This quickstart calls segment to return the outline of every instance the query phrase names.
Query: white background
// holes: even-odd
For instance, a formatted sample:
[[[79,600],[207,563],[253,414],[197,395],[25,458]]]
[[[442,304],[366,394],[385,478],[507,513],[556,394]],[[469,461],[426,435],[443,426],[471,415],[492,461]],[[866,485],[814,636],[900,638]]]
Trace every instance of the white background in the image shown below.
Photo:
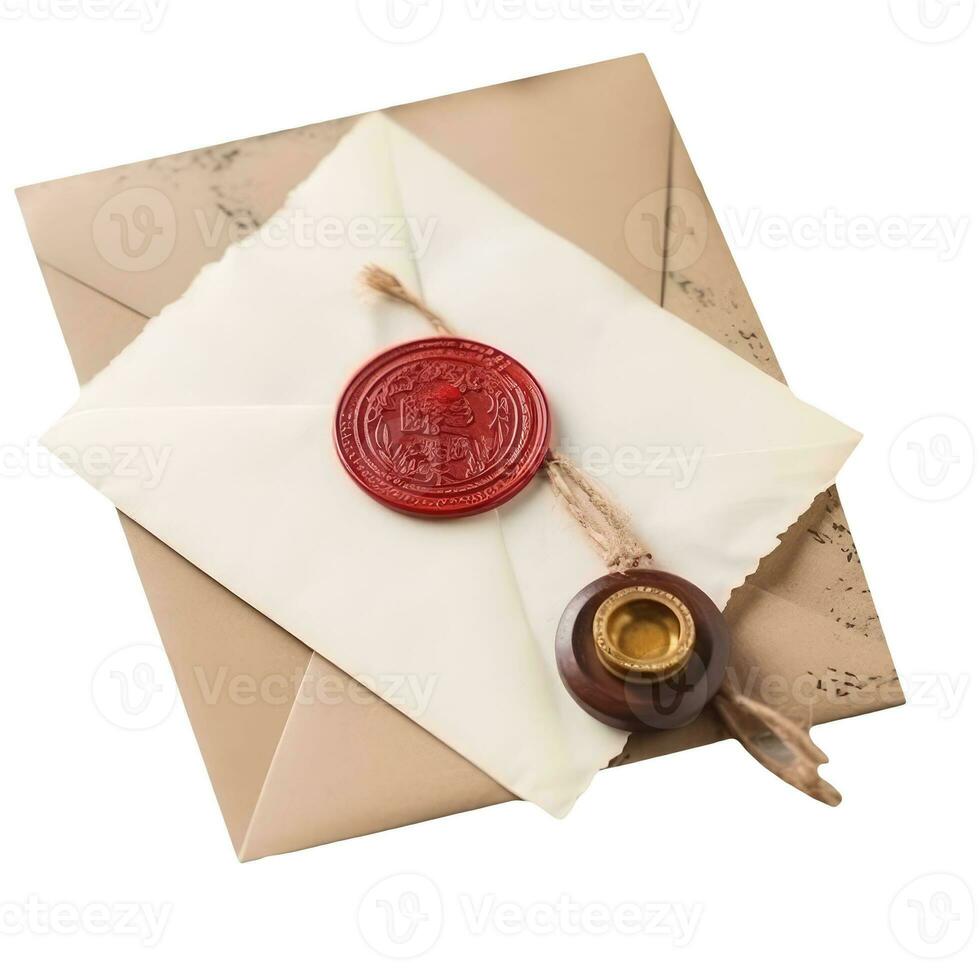
[[[695,1],[660,4],[667,21],[629,19],[630,2],[445,0],[424,2],[401,34],[385,20],[384,0],[372,0],[362,20],[355,2],[163,0],[163,20],[138,0],[0,0],[2,332],[0,363],[0,597],[3,670],[0,686],[4,802],[0,818],[0,971],[15,977],[304,974],[313,977],[392,969],[411,976],[530,974],[709,976],[714,970],[816,978],[862,969],[897,977],[976,975],[971,889],[980,888],[976,841],[978,498],[971,442],[980,430],[975,282],[980,250],[976,97],[980,87],[980,17],[968,23],[974,0],[951,5],[919,0]],[[73,373],[12,193],[15,186],[640,51],[648,54],[794,391],[867,434],[839,484],[910,706],[821,728],[817,739],[833,759],[825,772],[846,796],[832,811],[790,790],[729,743],[601,775],[568,819],[559,823],[526,804],[513,804],[243,866],[236,863],[182,706],[147,731],[128,731],[107,722],[91,692],[100,665],[113,651],[143,642],[162,665],[154,627],[112,507],[76,479],[43,475],[32,441],[70,404],[76,390]],[[739,234],[725,218],[755,213],[817,237],[814,245]],[[965,224],[965,241],[902,242],[901,229],[923,219],[935,229]],[[635,934],[661,906],[691,934]],[[392,902],[395,943],[373,913]],[[823,223],[828,213],[844,216],[850,242]],[[135,904],[134,927],[104,921]],[[910,442],[923,446],[925,470],[909,463]]]

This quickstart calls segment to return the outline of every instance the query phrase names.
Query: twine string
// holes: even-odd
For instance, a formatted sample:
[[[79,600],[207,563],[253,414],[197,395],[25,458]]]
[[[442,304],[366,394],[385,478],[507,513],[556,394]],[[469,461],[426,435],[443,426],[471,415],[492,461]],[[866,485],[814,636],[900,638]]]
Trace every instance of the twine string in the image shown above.
[[[361,283],[369,291],[384,295],[401,302],[417,310],[430,324],[437,333],[447,336],[455,336],[454,332],[443,319],[439,316],[418,296],[407,289],[395,275],[379,266],[372,264],[363,269],[361,275]]]
[[[619,572],[652,567],[652,555],[634,534],[628,514],[617,505],[600,486],[566,456],[550,451],[543,464],[555,493],[564,503],[571,514],[587,534],[608,569]]]
[[[833,806],[841,802],[841,794],[818,774],[818,767],[829,760],[811,739],[808,726],[796,722],[765,703],[738,692],[729,674],[712,702],[725,727],[759,763],[789,784],[821,802]],[[583,530],[609,571],[620,572],[653,567],[653,556],[634,533],[629,516],[605,490],[563,454],[550,451],[542,464],[554,492]],[[408,290],[393,273],[376,265],[369,265],[362,271],[361,282],[369,292],[384,295],[413,308],[425,318],[437,333],[447,336],[457,336],[450,326],[417,295]]]

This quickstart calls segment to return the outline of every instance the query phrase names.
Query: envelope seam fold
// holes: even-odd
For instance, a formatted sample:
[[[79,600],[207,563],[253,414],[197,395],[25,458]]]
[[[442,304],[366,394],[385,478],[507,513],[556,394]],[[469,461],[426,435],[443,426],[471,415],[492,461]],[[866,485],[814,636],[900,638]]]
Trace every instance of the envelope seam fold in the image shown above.
[[[281,729],[274,749],[258,792],[251,806],[247,824],[236,852],[239,861],[245,862],[262,856],[257,854],[254,858],[247,857],[247,853],[253,829],[274,769],[278,761],[293,715],[297,708],[299,693],[302,689],[310,672],[314,657],[319,655],[311,649],[310,654],[300,687],[295,694]]]

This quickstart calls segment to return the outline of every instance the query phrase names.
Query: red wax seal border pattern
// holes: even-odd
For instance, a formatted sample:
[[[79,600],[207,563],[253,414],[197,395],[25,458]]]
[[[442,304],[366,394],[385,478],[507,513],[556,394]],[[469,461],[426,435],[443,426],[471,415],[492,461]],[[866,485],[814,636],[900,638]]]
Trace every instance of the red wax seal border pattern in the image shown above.
[[[413,341],[385,350],[360,368],[341,395],[335,417],[334,440],[340,458],[350,476],[371,496],[390,507],[409,514],[434,517],[459,517],[486,511],[504,503],[525,488],[543,463],[550,444],[551,424],[546,396],[535,378],[518,361],[489,345],[461,338],[440,336]]]

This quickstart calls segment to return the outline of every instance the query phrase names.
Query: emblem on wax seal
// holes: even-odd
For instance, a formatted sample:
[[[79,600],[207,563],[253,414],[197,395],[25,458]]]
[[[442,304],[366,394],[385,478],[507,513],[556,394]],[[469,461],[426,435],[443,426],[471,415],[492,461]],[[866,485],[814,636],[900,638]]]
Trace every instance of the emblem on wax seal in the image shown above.
[[[456,337],[441,336],[409,342],[382,352],[359,370],[342,393],[335,418],[334,439],[342,464],[360,487],[381,503],[415,516],[458,517],[489,510],[507,501],[528,484],[542,464],[549,447],[551,428],[547,401],[539,384],[523,366],[494,347]]]

